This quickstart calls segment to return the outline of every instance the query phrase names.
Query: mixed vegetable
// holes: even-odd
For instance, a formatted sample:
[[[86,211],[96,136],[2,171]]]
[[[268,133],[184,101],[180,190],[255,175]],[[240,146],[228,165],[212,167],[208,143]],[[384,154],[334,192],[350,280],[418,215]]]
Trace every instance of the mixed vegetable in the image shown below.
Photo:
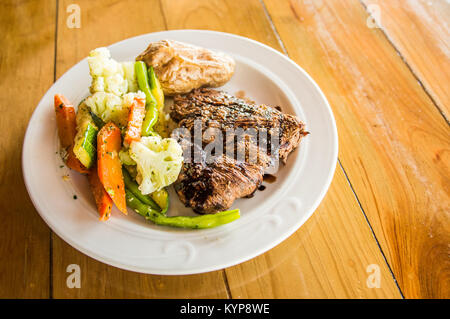
[[[239,210],[232,210],[210,215],[194,216],[166,216],[169,205],[169,196],[166,188],[176,181],[183,164],[182,149],[175,139],[169,138],[166,124],[167,116],[164,112],[164,95],[154,70],[141,61],[120,63],[111,58],[109,51],[105,48],[99,48],[90,52],[88,61],[92,83],[90,89],[91,95],[80,103],[76,112],[74,106],[61,94],[55,95],[55,112],[63,159],[68,167],[80,173],[87,175],[101,221],[106,221],[110,217],[113,204],[123,213],[127,215],[127,206],[154,223],[160,225],[197,229],[216,227],[240,218]]]

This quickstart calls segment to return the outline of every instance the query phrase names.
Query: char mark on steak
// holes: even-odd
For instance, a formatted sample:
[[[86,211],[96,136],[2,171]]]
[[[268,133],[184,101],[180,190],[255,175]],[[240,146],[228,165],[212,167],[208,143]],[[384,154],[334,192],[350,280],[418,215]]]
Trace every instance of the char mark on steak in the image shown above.
[[[273,166],[274,159],[280,159],[285,163],[289,154],[298,146],[303,136],[307,135],[304,124],[296,116],[285,114],[269,106],[250,103],[221,91],[203,88],[195,90],[188,94],[175,96],[170,115],[180,128],[187,130],[192,137],[196,126],[201,122],[202,138],[201,146],[194,143],[193,139],[179,139],[185,151],[185,161],[181,172],[175,184],[175,188],[180,199],[185,205],[200,213],[213,213],[227,209],[231,206],[235,199],[252,195],[262,182],[264,173],[268,168]],[[223,137],[223,152],[212,158],[208,158],[204,147],[216,140],[204,132],[209,129],[220,130]],[[265,138],[255,139],[245,134],[243,139],[236,140],[236,136],[229,135],[230,130],[245,130],[254,129],[260,134],[265,131]],[[273,138],[277,139],[277,146],[271,142]],[[235,156],[242,150],[243,157]]]

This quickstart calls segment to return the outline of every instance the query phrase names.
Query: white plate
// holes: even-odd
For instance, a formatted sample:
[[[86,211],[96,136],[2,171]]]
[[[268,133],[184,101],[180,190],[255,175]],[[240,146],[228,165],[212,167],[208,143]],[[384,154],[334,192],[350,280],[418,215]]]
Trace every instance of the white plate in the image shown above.
[[[127,217],[114,209],[108,222],[99,222],[94,202],[85,177],[61,167],[62,162],[57,154],[58,140],[53,105],[53,94],[62,93],[76,105],[89,93],[90,77],[86,59],[82,60],[63,75],[48,91],[37,106],[29,123],[23,146],[23,172],[28,192],[38,212],[55,233],[71,245],[92,258],[117,267],[138,272],[154,274],[193,274],[225,268],[250,259],[274,247],[293,233],[310,217],[324,196],[331,182],[336,167],[338,143],[336,125],[329,105],[324,95],[308,74],[287,57],[268,46],[240,36],[210,31],[184,30],[152,33],[121,41],[108,47],[117,61],[133,60],[150,42],[165,39],[177,40],[228,53],[236,59],[236,73],[223,89],[233,94],[241,90],[257,102],[282,106],[284,112],[298,115],[305,122],[311,134],[303,140],[301,146],[289,156],[288,164],[280,169],[275,183],[267,184],[265,191],[258,191],[252,199],[238,199],[233,206],[241,209],[241,219],[219,228],[203,230],[184,230],[155,226],[130,210]],[[188,212],[179,201],[176,195],[171,195],[171,215]],[[71,175],[68,181],[61,177],[66,174]]]

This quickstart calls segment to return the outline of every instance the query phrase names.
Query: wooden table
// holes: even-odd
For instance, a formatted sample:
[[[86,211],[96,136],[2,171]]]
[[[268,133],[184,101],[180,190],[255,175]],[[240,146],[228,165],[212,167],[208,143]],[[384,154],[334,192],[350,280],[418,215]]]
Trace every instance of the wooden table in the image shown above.
[[[2,133],[0,139],[0,211],[2,215],[0,241],[0,297],[63,298],[408,298],[450,298],[450,133],[448,120],[450,116],[450,6],[446,0],[299,0],[295,1],[263,0],[162,0],[158,1],[70,0],[14,1],[0,1],[0,100]],[[183,28],[218,30],[248,37],[264,43],[289,56],[315,79],[329,100],[336,118],[339,135],[339,160],[333,182],[323,202],[308,222],[286,241],[263,255],[237,266],[205,274],[186,276],[161,276],[132,273],[102,264],[75,250],[54,234],[35,211],[25,189],[21,169],[21,147],[28,120],[41,97],[57,78],[94,48],[148,32]],[[80,264],[82,281],[80,289],[66,287],[68,264]],[[68,4],[77,3],[81,10],[81,28],[70,28]]]

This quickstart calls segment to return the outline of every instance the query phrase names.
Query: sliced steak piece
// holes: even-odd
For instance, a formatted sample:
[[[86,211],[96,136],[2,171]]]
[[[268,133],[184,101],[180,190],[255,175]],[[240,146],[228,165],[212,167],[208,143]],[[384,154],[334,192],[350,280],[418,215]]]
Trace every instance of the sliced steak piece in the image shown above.
[[[227,209],[231,206],[235,199],[252,195],[261,183],[265,171],[273,166],[278,157],[285,163],[289,154],[298,146],[302,137],[308,134],[305,130],[305,125],[296,116],[285,114],[269,106],[250,103],[221,91],[203,88],[195,90],[188,94],[175,96],[170,115],[180,128],[187,130],[192,138],[181,140],[184,151],[185,162],[175,185],[176,190],[180,199],[186,206],[191,207],[197,212],[204,213],[213,213]],[[207,145],[212,142],[222,143],[215,140],[215,135],[202,134],[201,145],[197,145],[194,141],[194,133],[201,122],[201,133],[210,129],[219,130],[223,135],[223,152],[214,156],[205,152]],[[254,129],[258,134],[258,138],[252,138],[252,134],[244,134],[241,139],[229,134],[230,130],[242,129],[247,133]]]
[[[222,155],[213,162],[209,164],[201,163],[188,163],[184,164],[183,168],[175,185],[175,189],[181,201],[188,207],[192,207],[195,212],[202,213],[213,213],[228,209],[233,203],[235,199],[251,195],[262,182],[263,172],[262,167],[257,165],[239,162],[232,158]]]

